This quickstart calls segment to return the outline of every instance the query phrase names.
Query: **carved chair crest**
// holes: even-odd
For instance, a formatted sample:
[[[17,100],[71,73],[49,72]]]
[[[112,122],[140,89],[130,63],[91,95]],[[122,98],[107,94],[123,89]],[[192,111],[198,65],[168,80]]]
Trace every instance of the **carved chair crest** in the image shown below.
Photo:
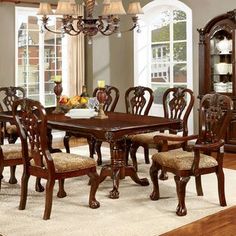
[[[24,98],[25,96],[25,90],[21,87],[15,87],[9,86],[11,87],[4,87],[0,88],[0,92],[2,97],[1,109],[3,110],[12,111],[13,102],[18,99],[20,98]]]
[[[128,89],[126,92],[125,96],[126,100],[126,109],[128,113],[135,114],[142,114],[147,115],[151,107],[153,100],[153,92],[150,88],[141,86],[136,86],[138,87],[133,87]]]
[[[200,112],[200,137],[204,142],[209,143],[215,142],[220,140],[221,139],[225,138],[225,135],[227,128],[225,125],[230,118],[232,114],[232,100],[228,97],[224,95],[222,95],[215,93],[217,94],[208,94],[210,95],[203,97],[205,98],[201,101]]]

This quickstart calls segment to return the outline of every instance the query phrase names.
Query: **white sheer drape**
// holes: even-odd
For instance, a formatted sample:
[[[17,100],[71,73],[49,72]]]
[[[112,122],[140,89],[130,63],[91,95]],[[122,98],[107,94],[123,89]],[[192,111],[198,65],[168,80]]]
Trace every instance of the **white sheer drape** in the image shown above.
[[[84,35],[82,34],[78,34],[80,35],[74,36],[67,35],[66,43],[67,45],[66,53],[65,54],[67,58],[66,63],[66,67],[64,72],[66,73],[67,80],[63,82],[63,94],[65,94],[70,97],[72,96],[81,94],[82,90],[82,87],[84,83],[84,71],[85,73],[84,64]],[[83,6],[79,4],[78,9],[78,15],[82,16],[83,14]]]

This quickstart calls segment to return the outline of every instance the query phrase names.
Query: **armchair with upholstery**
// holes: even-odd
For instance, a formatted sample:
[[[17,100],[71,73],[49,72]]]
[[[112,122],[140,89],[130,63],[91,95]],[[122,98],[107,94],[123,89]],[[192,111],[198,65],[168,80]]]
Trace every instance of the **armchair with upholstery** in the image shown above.
[[[219,201],[221,206],[226,206],[224,187],[223,156],[224,156],[224,140],[231,117],[232,113],[232,99],[225,95],[215,94],[206,94],[201,100],[199,112],[199,135],[186,136],[182,137],[170,137],[162,135],[158,135],[154,137],[154,142],[157,143],[164,140],[164,147],[170,141],[179,141],[184,142],[197,138],[196,144],[191,147],[190,151],[186,151],[182,149],[173,150],[156,153],[152,157],[152,164],[150,170],[150,174],[153,185],[153,190],[150,196],[151,200],[158,200],[160,196],[159,192],[158,177],[158,171],[163,169],[174,174],[174,179],[176,183],[176,187],[178,199],[178,203],[176,213],[177,215],[182,216],[186,215],[187,211],[185,203],[186,186],[191,176],[195,176],[197,195],[201,196],[203,194],[201,182],[201,175],[215,173],[218,180],[218,187]]]

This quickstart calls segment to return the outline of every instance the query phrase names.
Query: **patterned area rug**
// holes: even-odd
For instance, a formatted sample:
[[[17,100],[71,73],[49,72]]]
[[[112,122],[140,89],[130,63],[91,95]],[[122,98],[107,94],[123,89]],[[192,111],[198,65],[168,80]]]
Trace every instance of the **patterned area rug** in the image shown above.
[[[120,182],[120,199],[112,199],[108,198],[108,194],[112,187],[112,182],[109,177],[100,185],[97,194],[97,198],[101,204],[101,208],[93,210],[88,207],[88,196],[89,190],[88,181],[88,177],[80,177],[66,180],[65,187],[67,193],[67,197],[63,199],[57,199],[56,193],[59,187],[55,185],[55,191],[51,219],[47,221],[42,220],[44,208],[44,193],[38,193],[34,191],[35,178],[32,177],[29,182],[29,195],[25,211],[18,211],[20,188],[20,184],[12,185],[8,184],[9,172],[9,168],[5,168],[0,195],[0,210],[1,214],[0,221],[0,233],[4,236],[50,236],[48,235],[74,236],[154,236],[171,230],[209,215],[225,209],[219,206],[216,177],[214,174],[203,177],[203,184],[204,196],[200,197],[196,196],[194,179],[190,180],[187,186],[186,203],[188,211],[188,215],[184,217],[180,217],[176,216],[175,211],[177,200],[174,180],[172,175],[167,181],[160,181],[160,189],[161,199],[158,201],[151,201],[148,196],[151,192],[152,186],[143,187],[136,184],[128,177]],[[225,169],[226,191],[226,196],[228,207],[236,205],[236,188],[233,188],[236,182],[236,171]],[[144,160],[142,156],[139,159],[139,177],[149,177],[149,165],[144,164]],[[72,152],[79,153],[84,155],[88,154],[88,146],[80,146],[82,147],[72,149]],[[106,164],[109,162],[109,148],[102,148],[103,158]],[[17,178],[20,180],[22,168],[17,166]]]

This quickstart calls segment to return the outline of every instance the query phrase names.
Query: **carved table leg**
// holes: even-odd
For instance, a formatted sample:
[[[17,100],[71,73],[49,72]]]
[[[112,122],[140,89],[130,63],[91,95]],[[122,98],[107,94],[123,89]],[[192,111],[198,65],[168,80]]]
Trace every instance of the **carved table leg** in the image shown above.
[[[110,192],[110,198],[114,199],[119,198],[119,190],[118,192],[120,178],[124,180],[125,176],[130,176],[133,181],[143,186],[146,186],[150,184],[146,178],[142,179],[139,178],[133,166],[127,166],[125,163],[125,140],[120,140],[113,143],[110,143],[111,153],[111,165],[104,166],[101,171],[100,178],[100,184],[106,177],[107,176],[111,176],[113,181],[113,188]]]

